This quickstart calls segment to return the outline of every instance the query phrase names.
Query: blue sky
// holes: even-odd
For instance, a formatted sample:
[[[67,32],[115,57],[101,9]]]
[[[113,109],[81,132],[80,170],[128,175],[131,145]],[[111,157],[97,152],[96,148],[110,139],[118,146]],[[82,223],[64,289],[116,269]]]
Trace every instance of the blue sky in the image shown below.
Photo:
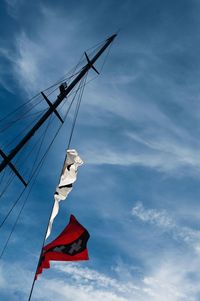
[[[0,5],[1,27],[0,61],[1,65],[0,75],[1,117],[25,102],[28,98],[52,84],[76,64],[84,50],[92,46],[120,29],[119,34],[112,48],[101,75],[86,86],[76,128],[71,146],[77,149],[85,164],[81,166],[77,182],[67,201],[62,203],[60,211],[53,228],[52,238],[59,234],[67,223],[72,212],[91,234],[89,245],[90,261],[81,263],[53,263],[51,269],[44,272],[36,283],[32,300],[46,300],[115,301],[199,301],[200,237],[199,221],[200,169],[199,141],[200,129],[200,88],[199,84],[200,70],[199,56],[200,40],[200,2],[195,0],[169,1],[150,0],[116,1],[43,1],[3,0]],[[34,273],[41,244],[67,144],[67,125],[57,138],[31,195],[0,264],[0,300],[7,301],[27,300]],[[17,180],[2,201],[1,221],[5,215],[21,184]],[[1,230],[1,245],[9,233],[15,216],[13,214]],[[1,143],[7,138],[3,135]]]

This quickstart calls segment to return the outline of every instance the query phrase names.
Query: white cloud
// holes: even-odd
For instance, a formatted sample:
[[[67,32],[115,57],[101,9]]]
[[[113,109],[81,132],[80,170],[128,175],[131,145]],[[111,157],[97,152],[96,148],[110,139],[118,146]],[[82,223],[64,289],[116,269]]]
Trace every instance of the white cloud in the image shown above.
[[[138,202],[132,209],[132,215],[140,220],[145,223],[149,223],[157,227],[163,231],[166,231],[171,233],[173,239],[180,240],[187,244],[189,246],[193,248],[199,255],[200,253],[200,231],[184,226],[179,226],[173,218],[173,217],[168,214],[167,211],[163,210],[151,209],[147,209],[143,206],[142,202]]]
[[[133,274],[130,278],[130,270],[131,266],[128,267],[129,278],[126,277],[126,271],[119,266],[116,270],[118,274],[112,277],[95,270],[85,267],[81,264],[75,263],[51,263],[51,269],[44,272],[36,282],[33,294],[34,300],[41,300],[45,299],[50,300],[69,301],[73,300],[88,301],[100,301],[103,299],[109,301],[128,301],[132,300],[143,301],[189,301],[197,301],[196,297],[199,290],[199,263],[197,259],[191,257],[189,266],[185,264],[185,260],[189,259],[184,255],[182,259],[175,256],[164,259],[157,257],[157,263],[152,265],[148,272],[143,271],[143,276],[137,279]],[[4,262],[0,271],[0,286],[2,292],[9,290],[10,296],[15,296],[15,300],[26,301],[30,288],[33,274],[25,268],[21,266]],[[50,280],[45,277],[48,274],[50,275]],[[147,258],[147,262],[152,260]],[[121,279],[120,281],[118,275]]]
[[[35,22],[35,26],[37,34],[30,37],[29,32],[27,32],[25,28],[19,32],[17,32],[13,38],[14,44],[14,50],[10,50],[4,49],[3,54],[12,64],[12,71],[17,81],[21,87],[27,94],[30,97],[54,83],[76,64],[81,54],[84,49],[80,50],[77,46],[78,41],[82,38],[76,39],[76,34],[82,21],[73,19],[72,16],[64,14],[60,11],[55,11],[42,4],[38,5],[38,19],[39,23]],[[7,6],[10,14],[17,19],[18,9],[24,0],[6,0]],[[73,52],[73,56],[69,55]],[[72,44],[72,38],[74,43]]]
[[[87,268],[83,268],[82,269],[80,265],[74,264],[65,265],[54,264],[57,270],[65,273],[72,276],[70,277],[79,283],[86,284],[90,282],[97,287],[108,288],[116,293],[130,293],[134,290],[138,290],[138,287],[130,282],[121,282],[116,279],[107,276],[97,271]]]
[[[25,91],[34,91],[34,90],[39,87],[37,86],[39,73],[39,66],[41,65],[42,57],[44,60],[44,54],[42,51],[40,46],[33,42],[27,37],[25,33],[22,33],[17,39],[17,45],[18,53],[16,58],[15,71],[16,74],[21,86],[24,86]]]
[[[10,75],[9,70],[8,68],[4,68],[2,63],[2,68],[0,70],[0,86],[1,84],[4,88],[5,89],[11,93],[14,93],[13,89],[10,84],[8,80],[5,78]],[[5,58],[12,62],[13,63],[12,53],[8,50],[6,48],[0,47],[0,57]]]
[[[182,166],[188,166],[195,169],[200,169],[200,157],[197,148],[198,141],[191,137],[188,133],[181,129],[174,127],[174,132],[177,131],[177,136],[173,135],[169,135],[169,133],[165,132],[159,132],[160,128],[157,132],[156,129],[154,133],[140,133],[142,134],[129,133],[128,136],[132,139],[138,142],[147,147],[147,151],[151,151],[151,150],[156,152],[158,157],[160,157],[162,153],[163,161],[163,166],[167,167],[168,164],[169,168],[175,169]]]
[[[124,278],[124,283],[101,274],[89,269],[84,269],[79,266],[72,265],[70,269],[66,268],[62,268],[62,273],[59,278],[50,280],[41,279],[38,290],[34,297],[39,300],[44,297],[55,298],[60,301],[77,299],[81,301],[98,301],[105,299],[108,301],[128,301],[132,300],[143,301],[187,301],[197,301],[196,296],[198,292],[198,280],[194,281],[187,276],[191,273],[197,272],[199,264],[195,266],[196,262],[192,259],[190,265],[186,267],[184,262],[177,259],[171,259],[166,262],[163,262],[153,267],[151,272],[147,273],[143,278],[137,281],[137,285],[133,285],[135,281],[133,277],[131,282],[127,282]],[[54,268],[61,270],[58,265],[54,265]],[[118,290],[123,286],[123,293]],[[73,278],[69,285],[70,278]],[[90,277],[94,274],[94,279]],[[113,279],[115,284],[113,287]],[[61,280],[61,278],[67,280]]]
[[[167,300],[173,301],[188,300],[192,301],[196,300],[196,294],[198,293],[198,289],[197,282],[189,278],[188,275],[198,268],[194,266],[194,262],[195,261],[191,260],[191,265],[188,267],[186,266],[184,261],[182,261],[177,258],[167,259],[157,266],[155,266],[154,270],[151,275],[145,276],[143,282],[145,285],[144,289],[144,293],[150,296],[149,300],[160,301],[169,301]],[[141,300],[148,300],[145,298]]]
[[[45,279],[45,272],[40,276],[38,281],[36,281],[35,287],[33,295],[35,300],[39,300],[43,299],[65,301],[71,300],[90,301],[94,300],[99,301],[103,299],[110,301],[127,301],[137,288],[130,283],[122,283],[97,271],[86,268],[82,268],[80,264],[52,264],[52,270],[60,272],[59,276],[54,277],[51,279]],[[12,296],[16,291],[19,297],[13,300],[27,300],[27,296],[31,286],[31,282],[33,275],[27,270],[21,266],[14,264],[4,263],[0,271],[0,287],[2,292],[8,290]]]
[[[200,156],[198,150],[200,146],[198,141],[182,129],[174,127],[174,133],[171,135],[172,129],[167,130],[162,129],[162,123],[158,123],[155,127],[153,122],[146,126],[152,129],[132,132],[119,133],[120,144],[113,143],[113,140],[105,139],[101,142],[97,141],[85,147],[84,153],[87,163],[100,165],[103,164],[107,164],[129,166],[133,165],[151,168],[169,174],[175,174],[181,176],[193,175],[198,176],[200,168]],[[176,131],[178,135],[174,135]]]
[[[126,166],[133,166],[131,165],[139,166],[143,166],[149,168],[155,169],[155,170],[169,174],[175,174],[180,176],[185,175],[193,175],[197,176],[199,168],[200,168],[199,163],[195,165],[196,160],[189,157],[185,160],[178,156],[174,156],[173,154],[168,154],[164,152],[160,151],[160,152],[141,149],[140,153],[138,153],[138,147],[127,148],[127,149],[121,151],[108,144],[104,143],[98,148],[98,143],[88,146],[83,151],[85,159],[88,164],[92,164],[99,165],[106,164]]]
[[[132,215],[137,217],[143,221],[144,222],[149,222],[163,228],[169,229],[174,228],[175,225],[173,220],[172,218],[168,216],[167,212],[163,210],[164,211],[159,211],[155,209],[145,209],[142,203],[140,202],[135,206],[133,207],[132,211]]]

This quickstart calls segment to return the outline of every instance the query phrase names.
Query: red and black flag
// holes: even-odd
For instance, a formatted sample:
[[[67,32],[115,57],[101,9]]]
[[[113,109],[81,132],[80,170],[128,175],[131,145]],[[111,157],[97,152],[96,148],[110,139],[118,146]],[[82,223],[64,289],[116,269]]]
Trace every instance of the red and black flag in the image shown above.
[[[71,215],[69,223],[64,230],[55,240],[48,244],[49,245],[44,246],[42,254],[36,274],[36,280],[38,275],[42,273],[43,268],[50,268],[50,260],[57,261],[74,261],[87,260],[89,259],[88,254],[87,246],[87,242],[90,236],[88,232],[76,219],[73,215]]]

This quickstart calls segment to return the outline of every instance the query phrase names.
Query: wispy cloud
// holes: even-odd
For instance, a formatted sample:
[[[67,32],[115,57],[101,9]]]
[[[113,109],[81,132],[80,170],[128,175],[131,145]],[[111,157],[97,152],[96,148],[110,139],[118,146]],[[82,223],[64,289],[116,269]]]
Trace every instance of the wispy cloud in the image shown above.
[[[16,33],[13,39],[13,50],[5,49],[3,54],[12,64],[12,68],[10,71],[14,76],[20,87],[30,96],[39,91],[46,88],[51,84],[55,82],[69,70],[70,70],[80,57],[81,53],[79,48],[75,46],[77,43],[75,38],[73,38],[74,44],[71,43],[72,37],[75,37],[81,23],[81,21],[75,20],[72,17],[68,16],[68,23],[66,27],[66,15],[59,14],[46,6],[41,4],[39,7],[38,19],[41,20],[40,24],[35,24],[37,30],[39,27],[39,30],[35,36],[31,35],[25,28]],[[14,17],[17,15],[18,1],[5,0],[7,1],[9,11]],[[64,33],[59,29],[65,28]],[[73,52],[74,56],[68,54]]]
[[[9,14],[12,18],[16,19],[18,18],[21,4],[23,4],[24,0],[4,0],[7,6],[7,10]]]
[[[199,253],[200,251],[200,231],[190,228],[191,227],[182,226],[176,223],[176,220],[165,210],[149,209],[145,208],[142,202],[138,202],[132,209],[132,216],[133,216],[141,220],[142,222],[151,224],[156,227],[162,231],[171,233],[173,239],[182,241],[188,245],[189,246],[194,248],[197,253]]]
[[[131,283],[121,282],[114,278],[105,275],[89,268],[84,268],[79,264],[70,264],[65,265],[55,264],[52,263],[52,270],[56,271],[56,276],[53,276],[52,279],[45,279],[45,272],[40,277],[35,286],[34,297],[37,300],[41,300],[41,298],[55,298],[60,301],[65,300],[71,300],[73,299],[83,301],[87,300],[90,301],[95,300],[99,301],[103,299],[110,301],[128,301],[131,295],[137,292],[138,288]],[[23,268],[15,264],[11,265],[3,265],[0,271],[0,286],[2,291],[9,289],[12,296],[15,291],[17,297],[14,300],[26,300],[30,287],[29,283],[31,283],[32,276],[30,272]],[[23,286],[21,286],[23,278],[24,280]],[[7,281],[9,277],[11,281]],[[12,272],[15,276],[15,277],[12,276]],[[26,281],[24,278],[26,274]],[[17,274],[20,277],[16,277]]]
[[[126,273],[120,274],[125,271],[118,268],[118,273],[123,280],[119,280],[117,275],[111,277],[90,268],[84,268],[81,264],[59,263],[52,263],[52,272],[46,271],[51,274],[49,279],[45,278],[45,271],[36,282],[33,297],[36,301],[46,298],[49,300],[54,299],[61,301],[68,301],[72,300],[89,301],[95,300],[99,301],[103,299],[110,301],[129,301],[133,299],[140,301],[150,300],[151,301],[169,301],[189,300],[194,301],[198,292],[198,284],[199,278],[193,279],[189,277],[199,268],[199,264],[193,259],[188,267],[184,269],[183,262],[177,258],[168,258],[168,260],[160,263],[155,266],[140,279],[135,279],[133,275],[127,282]],[[14,264],[12,265],[7,265],[5,271],[0,270],[0,283],[1,291],[5,291],[9,289],[10,295],[13,296],[13,300],[27,300],[27,296],[29,292],[32,276],[29,271]],[[23,286],[21,280],[23,279],[24,281]],[[7,281],[9,276],[9,282]]]
[[[144,288],[144,293],[146,293],[146,298],[143,296],[140,300],[146,300],[148,295],[150,300],[158,300],[164,301],[171,300],[169,301],[189,300],[193,301],[197,300],[198,290],[198,280],[191,277],[191,276],[196,269],[195,264],[197,263],[196,260],[191,260],[191,266],[187,267],[184,267],[184,262],[175,257],[173,259],[168,257],[165,261],[165,258],[160,265],[155,266],[151,274],[143,278]]]
[[[163,131],[163,135],[161,129],[156,130],[156,128],[154,132],[143,131],[145,132],[140,134],[132,133],[128,133],[129,137],[140,144],[141,146],[145,147],[147,152],[152,153],[152,155],[156,155],[158,159],[158,166],[159,164],[159,158],[161,159],[160,164],[160,168],[164,170],[170,170],[174,171],[180,168],[188,167],[196,173],[200,166],[200,158],[199,153],[197,147],[199,143],[198,140],[193,137],[183,129],[175,127],[172,135],[169,130],[169,132]],[[175,135],[174,133],[178,133]]]
[[[148,222],[152,224],[154,224],[165,229],[170,229],[175,227],[175,225],[173,219],[170,217],[169,216],[165,210],[161,211],[159,211],[155,209],[145,209],[142,203],[143,202],[138,202],[132,209],[132,215],[136,217],[137,217],[144,222]]]

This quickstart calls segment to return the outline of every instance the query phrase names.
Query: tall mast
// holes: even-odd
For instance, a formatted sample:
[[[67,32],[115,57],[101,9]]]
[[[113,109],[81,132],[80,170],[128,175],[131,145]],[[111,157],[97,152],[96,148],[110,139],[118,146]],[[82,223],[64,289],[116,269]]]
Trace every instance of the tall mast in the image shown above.
[[[86,53],[87,63],[86,65],[85,65],[77,76],[71,83],[68,87],[64,88],[62,92],[57,96],[57,98],[54,103],[50,104],[49,103],[47,98],[43,95],[47,101],[49,105],[49,108],[40,119],[24,137],[10,152],[7,156],[1,149],[0,152],[1,156],[3,157],[3,161],[0,165],[0,172],[4,170],[4,168],[8,165],[19,178],[23,183],[25,185],[26,185],[25,181],[22,178],[11,161],[18,153],[23,147],[43,124],[54,111],[57,114],[56,108],[60,105],[63,100],[83,77],[89,70],[91,68],[92,68],[96,71],[95,67],[93,65],[101,55],[112,42],[117,35],[115,34],[114,34],[106,40],[105,44],[102,47],[90,61]]]

